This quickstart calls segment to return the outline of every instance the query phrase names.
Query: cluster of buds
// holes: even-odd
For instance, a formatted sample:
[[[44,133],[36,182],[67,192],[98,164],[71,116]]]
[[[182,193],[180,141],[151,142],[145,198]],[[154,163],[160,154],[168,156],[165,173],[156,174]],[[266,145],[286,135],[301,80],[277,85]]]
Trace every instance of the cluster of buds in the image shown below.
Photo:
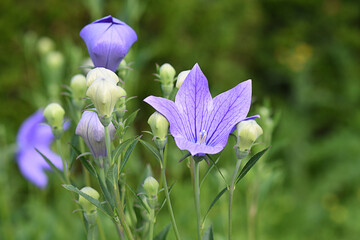
[[[119,86],[117,86],[119,79],[115,73],[107,69],[103,68],[96,68],[88,72],[86,79],[88,88],[86,94],[92,101],[96,109],[101,122],[105,127],[109,125],[111,121],[115,105],[121,98],[125,98],[126,94],[125,90]]]
[[[150,125],[154,138],[153,139],[155,143],[160,150],[164,149],[167,142],[167,138],[169,126],[169,122],[168,121],[164,116],[157,112],[155,112],[149,117],[148,122],[149,126]]]
[[[257,139],[257,138],[263,134],[263,130],[262,129],[257,123],[255,120],[247,120],[241,122],[237,124],[237,140],[236,151],[236,155],[238,159],[241,159],[247,156],[251,148]]]
[[[45,108],[44,112],[44,116],[47,120],[48,124],[51,126],[52,132],[56,139],[59,139],[62,135],[64,131],[63,126],[63,121],[65,112],[63,108],[57,103],[51,103]]]

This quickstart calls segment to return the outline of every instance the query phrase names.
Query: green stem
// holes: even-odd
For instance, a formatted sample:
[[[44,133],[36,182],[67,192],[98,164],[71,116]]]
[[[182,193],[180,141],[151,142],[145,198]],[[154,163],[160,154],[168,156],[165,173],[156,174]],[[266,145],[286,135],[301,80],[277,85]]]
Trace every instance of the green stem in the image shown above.
[[[124,212],[124,208],[122,202],[120,198],[120,194],[119,189],[117,186],[114,186],[115,190],[114,188],[115,195],[118,211],[122,225],[123,225],[125,232],[129,240],[134,240],[134,237],[133,237],[130,229],[128,225],[127,224]]]
[[[90,224],[88,228],[87,240],[95,240],[97,239],[96,228],[96,224]]]
[[[57,139],[56,141],[57,149],[60,155],[62,161],[63,167],[63,173],[64,171],[65,179],[67,184],[70,184],[70,182],[68,170],[66,161],[63,155],[63,153],[60,139]]]
[[[197,220],[197,239],[200,240],[201,240],[201,220],[200,201],[200,197],[199,178],[199,162],[194,160],[193,176],[194,176],[194,193],[196,210]]]
[[[167,184],[165,171],[164,162],[164,155],[163,151],[160,151],[161,157],[161,174],[163,181],[163,186],[165,194],[167,204],[171,219],[172,225],[174,229],[175,235],[177,240],[181,239],[180,236],[179,231],[178,231],[174,215],[170,198],[168,190],[168,186]]]
[[[232,226],[232,209],[233,193],[235,189],[235,183],[237,175],[238,172],[241,165],[242,158],[238,158],[236,164],[235,169],[232,176],[232,180],[230,185],[229,188],[229,198],[228,215],[228,239],[231,240]]]
[[[97,218],[97,224],[99,232],[100,238],[102,240],[106,240],[106,238],[103,230],[102,227],[101,220],[100,222],[99,218]]]
[[[155,212],[153,208],[151,208],[150,211],[150,223],[149,236],[149,240],[153,240],[154,225],[155,223]]]
[[[82,167],[82,171],[84,174],[85,184],[86,186],[90,186],[91,184],[90,179],[90,175],[89,173],[83,165]],[[80,152],[83,153],[85,152],[85,147],[83,139],[79,136],[79,142]]]
[[[111,148],[111,143],[109,129],[107,125],[105,128],[104,126],[105,132],[105,140],[107,153],[108,163],[110,165],[112,165],[113,161],[112,163]]]

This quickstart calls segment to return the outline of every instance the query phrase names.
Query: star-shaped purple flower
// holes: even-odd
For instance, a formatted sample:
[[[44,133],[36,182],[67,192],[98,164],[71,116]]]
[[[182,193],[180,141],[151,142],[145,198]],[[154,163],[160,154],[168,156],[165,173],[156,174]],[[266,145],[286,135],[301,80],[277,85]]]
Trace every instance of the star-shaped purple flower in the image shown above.
[[[81,30],[80,35],[83,39],[88,49],[89,54],[96,68],[97,67],[104,67],[111,70],[115,72],[123,58],[124,58],[130,49],[133,43],[137,41],[137,36],[134,30],[129,26],[123,22],[109,15],[92,23],[87,25]]]
[[[213,98],[210,93],[207,80],[197,63],[195,65],[186,78],[180,88],[177,94],[174,102],[164,98],[151,96],[147,97],[144,101],[149,104],[166,117],[170,124],[170,131],[179,149],[183,150],[187,150],[193,155],[202,156],[206,154],[216,154],[223,150],[227,143],[229,135],[240,121],[251,119],[258,116],[246,118],[250,108],[251,100],[251,79],[239,84],[235,87]]]
[[[35,149],[36,148],[50,160],[58,168],[62,171],[62,161],[60,157],[51,150],[51,144],[54,139],[51,128],[49,125],[44,124],[45,120],[43,115],[43,111],[39,110],[24,121],[19,130],[17,137],[18,152],[17,153],[17,161],[20,170],[24,177],[40,188],[46,187],[49,178],[45,175],[45,170],[51,171],[51,169],[47,162],[43,158]]]

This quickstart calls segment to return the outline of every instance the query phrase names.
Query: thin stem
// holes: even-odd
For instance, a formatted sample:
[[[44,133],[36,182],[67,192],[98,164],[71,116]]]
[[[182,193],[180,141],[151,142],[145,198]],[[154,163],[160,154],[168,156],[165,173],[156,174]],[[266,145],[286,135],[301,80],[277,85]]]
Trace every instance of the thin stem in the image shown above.
[[[107,125],[105,128],[104,126],[105,132],[105,140],[107,153],[108,163],[110,165],[112,164],[111,149],[111,143],[109,129]]]
[[[164,158],[163,151],[160,151],[161,157],[161,174],[163,181],[163,186],[165,194],[167,204],[169,212],[170,212],[171,222],[174,229],[175,235],[177,240],[181,239],[180,236],[179,231],[178,231],[174,215],[170,198],[168,190],[168,186],[167,184],[165,171],[164,162]]]
[[[155,211],[152,207],[150,210],[150,223],[149,236],[149,240],[153,240],[154,225],[155,223]]]
[[[228,215],[228,239],[231,240],[232,226],[232,208],[233,194],[235,187],[235,183],[237,175],[238,172],[241,165],[242,158],[238,158],[236,164],[235,169],[232,176],[232,180],[230,185],[229,188],[229,198]]]
[[[70,184],[70,181],[68,171],[67,164],[65,158],[64,159],[62,148],[60,139],[57,139],[56,141],[57,149],[60,155],[62,162],[63,166],[63,170],[65,177],[66,183],[69,184]]]
[[[96,228],[96,224],[90,224],[88,228],[87,240],[95,240],[97,239]]]
[[[84,175],[85,182],[86,186],[90,186],[91,184],[90,179],[90,175],[88,171],[86,170],[85,166],[82,166],[82,168]],[[80,152],[83,153],[85,152],[85,148],[83,139],[79,136],[79,142]]]
[[[133,237],[130,229],[128,225],[127,224],[125,216],[123,209],[124,209],[122,202],[121,203],[119,188],[115,186],[114,185],[115,190],[114,188],[115,195],[118,211],[122,225],[123,225],[125,232],[125,233],[130,240],[134,240],[134,237]]]
[[[200,201],[200,196],[199,177],[199,162],[194,160],[193,176],[194,176],[194,193],[196,210],[197,220],[197,239],[200,240],[201,240],[201,220]]]
[[[100,222],[99,218],[97,218],[97,224],[99,232],[100,238],[102,240],[106,240],[106,238],[103,230],[102,227],[101,220]]]

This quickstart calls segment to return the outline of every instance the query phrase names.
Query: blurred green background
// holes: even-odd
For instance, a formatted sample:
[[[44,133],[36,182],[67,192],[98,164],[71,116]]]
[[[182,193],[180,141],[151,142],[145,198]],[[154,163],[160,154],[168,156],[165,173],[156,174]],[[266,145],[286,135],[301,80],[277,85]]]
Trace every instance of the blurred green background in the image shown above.
[[[0,103],[1,110],[0,133],[0,239],[85,239],[85,233],[78,215],[72,213],[76,206],[71,202],[72,195],[62,188],[54,176],[50,174],[50,184],[46,190],[38,190],[21,176],[14,159],[16,132],[23,120],[48,102],[44,86],[46,79],[39,71],[39,58],[35,43],[39,37],[46,36],[54,40],[57,50],[65,55],[65,68],[62,77],[64,84],[69,84],[71,76],[82,71],[78,67],[87,56],[87,50],[79,35],[81,28],[95,19],[110,14],[126,22],[136,30],[139,39],[127,57],[134,62],[127,89],[129,95],[139,97],[131,102],[130,111],[141,109],[135,124],[134,135],[150,129],[145,122],[153,110],[141,101],[147,95],[161,95],[158,83],[154,81],[155,63],[171,63],[178,72],[189,69],[197,62],[207,77],[213,97],[250,77],[253,81],[253,103],[250,115],[266,110],[270,112],[268,119],[277,123],[273,132],[265,132],[263,142],[271,141],[272,147],[260,164],[248,175],[235,192],[234,239],[304,239],[357,239],[360,234],[360,110],[360,2],[355,0],[263,0],[216,0],[146,1],[137,0],[121,1],[16,0],[1,0],[0,5]],[[194,208],[190,175],[185,163],[176,163],[183,153],[175,149],[173,155],[177,157],[169,162],[168,176],[175,184],[172,196],[180,230],[185,239],[195,239],[195,222],[187,221]],[[133,186],[141,184],[136,172],[144,170],[146,164],[150,163],[157,177],[160,168],[141,145],[126,167]],[[206,224],[214,223],[215,239],[225,239],[226,197],[223,197],[211,213]],[[221,187],[217,174],[213,173],[202,188],[203,213]],[[236,143],[232,139],[219,165],[230,175],[234,164],[232,146]],[[255,220],[251,216],[251,196],[257,196],[259,203]],[[167,209],[158,218],[157,232],[168,223]],[[111,239],[116,232],[103,216],[106,235]],[[174,239],[171,231],[168,239]]]

